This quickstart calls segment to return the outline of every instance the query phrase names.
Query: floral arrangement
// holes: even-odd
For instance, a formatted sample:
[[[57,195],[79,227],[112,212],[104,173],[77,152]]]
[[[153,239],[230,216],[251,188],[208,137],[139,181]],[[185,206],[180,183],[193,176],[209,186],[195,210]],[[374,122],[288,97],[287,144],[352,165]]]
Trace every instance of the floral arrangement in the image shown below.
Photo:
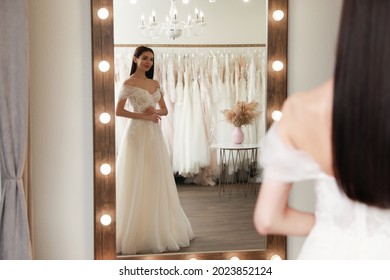
[[[261,113],[258,111],[256,111],[257,107],[259,103],[255,101],[248,102],[242,101],[238,101],[231,110],[227,109],[226,109],[221,112],[225,115],[225,119],[236,127],[239,127],[247,125],[254,124],[255,120],[255,118]]]

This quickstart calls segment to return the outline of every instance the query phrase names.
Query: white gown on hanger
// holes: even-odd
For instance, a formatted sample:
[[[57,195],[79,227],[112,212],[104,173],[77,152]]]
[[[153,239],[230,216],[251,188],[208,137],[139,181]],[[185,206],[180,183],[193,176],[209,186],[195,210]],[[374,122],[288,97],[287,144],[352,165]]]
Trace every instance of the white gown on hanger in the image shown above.
[[[261,163],[264,168],[264,181],[295,182],[309,180],[315,180],[316,205],[315,214],[316,220],[313,228],[307,237],[298,258],[303,259],[390,259],[390,211],[368,206],[362,203],[350,200],[338,187],[335,178],[324,173],[316,162],[305,152],[294,148],[283,141],[278,133],[278,125],[274,124],[269,130],[263,142],[262,149]]]
[[[200,88],[198,75],[199,71],[199,61],[195,61],[200,59],[198,57],[197,59],[193,58],[192,66],[192,82],[191,84],[192,116],[191,120],[192,124],[192,130],[190,134],[192,133],[192,148],[193,146],[192,153],[193,162],[191,170],[193,174],[199,173],[201,169],[210,165],[210,154],[209,143],[207,137],[206,131],[207,129],[205,125],[204,118],[204,114],[202,104]]]
[[[193,114],[192,109],[192,103],[191,86],[189,69],[188,65],[190,57],[186,56],[183,77],[184,82],[183,89],[183,100],[181,116],[182,118],[179,122],[180,128],[179,128],[183,135],[180,139],[182,139],[178,146],[175,146],[175,148],[179,154],[179,174],[185,176],[192,175],[193,165],[193,159],[192,154],[194,150],[194,146],[192,145],[192,141],[194,136],[193,132],[192,121]]]
[[[173,66],[172,55],[169,55],[164,58],[163,67],[167,69],[164,73],[167,77],[161,81],[167,84],[163,86],[164,92],[164,100],[168,111],[168,115],[161,119],[161,125],[163,134],[167,147],[171,162],[173,162],[173,152],[174,146],[173,148],[174,126],[174,105],[172,100],[172,96],[175,96],[175,88],[174,71]]]
[[[179,173],[181,168],[181,146],[184,140],[183,131],[183,125],[182,127],[183,119],[182,115],[183,109],[184,90],[183,73],[183,58],[179,53],[178,58],[177,69],[177,80],[175,89],[176,95],[174,106],[174,119],[173,121],[174,125],[173,148],[173,158],[172,163],[174,172]]]
[[[116,241],[117,252],[121,254],[154,253],[179,250],[180,247],[187,247],[194,236],[190,223],[181,206],[178,195],[168,154],[159,124],[151,121],[136,119],[132,119],[127,125],[121,142],[117,159],[116,180],[117,237]],[[142,112],[149,106],[155,107],[162,95],[161,89],[157,89],[154,93],[150,93],[146,90],[134,86],[124,85],[121,90],[119,99],[129,99],[135,112]]]

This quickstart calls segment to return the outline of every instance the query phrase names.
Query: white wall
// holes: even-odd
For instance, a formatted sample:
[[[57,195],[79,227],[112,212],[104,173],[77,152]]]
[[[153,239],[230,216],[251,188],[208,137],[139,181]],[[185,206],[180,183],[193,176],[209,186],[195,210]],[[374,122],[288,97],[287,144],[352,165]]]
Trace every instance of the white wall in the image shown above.
[[[288,69],[288,94],[290,95],[300,91],[304,91],[316,86],[324,82],[332,77],[333,73],[338,27],[342,1],[338,0],[293,0],[289,2],[289,14]],[[315,197],[313,191],[313,184],[309,183],[301,183],[294,186],[290,203],[297,208],[308,211],[314,211]],[[287,251],[288,259],[296,259],[303,242],[305,238],[288,237],[287,245]]]
[[[29,0],[30,18],[30,52],[32,139],[32,178],[35,227],[36,259],[93,259],[93,189],[92,90],[90,0]]]
[[[177,0],[176,5],[178,12],[178,20],[186,21],[189,14],[194,18],[194,12],[195,8],[202,10],[205,16],[206,25],[201,36],[187,36],[184,31],[182,36],[174,40],[170,39],[163,35],[157,39],[153,39],[138,28],[142,14],[145,18],[145,23],[149,23],[149,18],[154,10],[156,14],[156,22],[164,22],[166,17],[169,13],[170,6],[168,0],[157,0],[139,1],[135,4],[131,4],[129,0],[114,0],[114,43],[119,44],[197,44],[265,44],[267,36],[266,31],[266,27],[267,7],[266,0],[256,0],[245,3],[241,0],[222,0],[211,3],[208,1],[191,1],[187,4],[183,4],[182,1]]]
[[[93,259],[93,160],[92,121],[92,87],[90,21],[90,0],[29,0],[30,10],[31,99],[32,121],[33,177],[36,259]],[[340,0],[291,0],[289,6],[289,61],[288,82],[289,94],[309,88],[329,78],[332,73]],[[291,203],[306,209],[312,209],[314,201],[310,186],[301,186],[295,187]],[[301,245],[301,239],[288,238],[288,258],[294,259]]]

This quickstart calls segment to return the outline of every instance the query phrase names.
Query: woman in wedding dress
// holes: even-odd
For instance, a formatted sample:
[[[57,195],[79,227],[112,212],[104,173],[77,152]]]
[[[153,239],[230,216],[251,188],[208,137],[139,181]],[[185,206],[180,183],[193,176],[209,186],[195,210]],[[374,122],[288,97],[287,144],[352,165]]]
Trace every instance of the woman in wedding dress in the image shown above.
[[[263,234],[308,235],[299,256],[300,259],[390,259],[390,128],[389,124],[390,92],[390,16],[390,1],[368,1],[344,0],[341,21],[334,79],[310,91],[296,94],[288,98],[283,107],[283,118],[271,127],[263,143],[261,162],[264,167],[264,178],[255,210],[254,221],[259,232]],[[315,180],[316,204],[315,214],[297,210],[287,205],[292,183],[304,180]]]
[[[117,230],[116,245],[118,254],[155,253],[166,251],[176,251],[189,245],[194,236],[190,223],[181,206],[174,179],[170,160],[160,126],[161,116],[165,116],[168,112],[164,100],[163,94],[158,81],[153,80],[154,62],[154,54],[151,48],[141,46],[135,49],[130,77],[124,82],[119,94],[116,112],[117,116],[132,119],[127,124],[121,142],[116,163],[117,168],[116,172]],[[126,102],[130,102],[133,110],[129,111],[125,109]]]

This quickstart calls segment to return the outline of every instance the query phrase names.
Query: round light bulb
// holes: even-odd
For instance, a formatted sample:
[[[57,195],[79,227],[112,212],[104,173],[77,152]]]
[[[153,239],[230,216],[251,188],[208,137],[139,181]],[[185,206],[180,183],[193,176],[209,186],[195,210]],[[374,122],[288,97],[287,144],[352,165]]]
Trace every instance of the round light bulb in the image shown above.
[[[99,119],[101,123],[106,124],[108,124],[110,122],[111,118],[110,114],[109,114],[105,112],[105,113],[100,114],[100,115]]]
[[[109,62],[108,62],[104,60],[100,62],[98,68],[99,66],[99,70],[102,72],[106,72],[109,71],[110,67],[110,66]]]
[[[105,163],[101,165],[100,168],[100,172],[104,175],[109,175],[111,172],[111,166],[109,164]]]
[[[98,17],[103,20],[107,19],[109,15],[109,11],[105,8],[100,8],[97,13]]]
[[[234,256],[229,259],[235,261],[237,260],[241,260],[236,256]]]
[[[110,225],[112,220],[110,215],[106,214],[105,214],[101,216],[100,221],[102,225],[106,226]]]
[[[284,12],[281,10],[277,10],[273,12],[272,17],[275,21],[281,21],[284,17]]]
[[[279,72],[277,71],[281,71],[284,67],[283,63],[280,61],[277,60],[272,63],[272,68],[273,70]]]
[[[277,121],[279,121],[280,120],[282,116],[282,112],[278,110],[276,110],[272,112],[271,116],[272,120]]]
[[[269,259],[274,260],[281,260],[281,257],[278,255],[276,254],[270,257],[272,258]]]
[[[188,260],[197,260],[197,258],[193,257]]]

